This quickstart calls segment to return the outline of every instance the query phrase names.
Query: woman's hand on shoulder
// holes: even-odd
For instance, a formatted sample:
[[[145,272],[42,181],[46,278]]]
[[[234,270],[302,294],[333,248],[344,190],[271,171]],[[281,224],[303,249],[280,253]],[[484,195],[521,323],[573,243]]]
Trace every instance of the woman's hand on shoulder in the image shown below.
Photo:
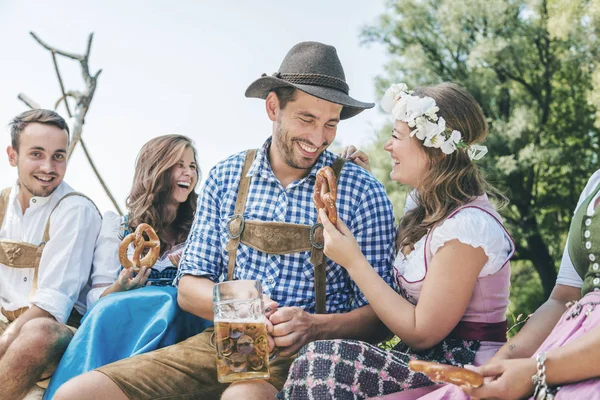
[[[344,148],[338,155],[339,157],[345,158],[370,172],[371,171],[369,159],[368,155],[364,151],[358,150],[355,146],[351,145]]]
[[[364,257],[356,240],[352,233],[342,220],[338,217],[336,226],[331,223],[324,209],[320,209],[319,215],[323,225],[324,247],[323,251],[326,256],[342,267],[349,269]]]

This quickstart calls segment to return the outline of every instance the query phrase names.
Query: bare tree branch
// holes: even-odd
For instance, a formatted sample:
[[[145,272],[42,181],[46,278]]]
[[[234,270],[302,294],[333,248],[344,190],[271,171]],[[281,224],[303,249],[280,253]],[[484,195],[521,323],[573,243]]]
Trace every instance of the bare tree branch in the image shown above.
[[[33,38],[41,45],[52,53],[54,60],[55,54],[58,54],[79,61],[81,65],[83,78],[86,84],[86,89],[81,95],[77,97],[77,102],[74,113],[71,116],[75,118],[73,126],[72,138],[67,155],[70,156],[81,137],[82,129],[86,115],[93,97],[96,87],[97,79],[102,70],[99,70],[93,77],[89,71],[89,59],[93,38],[93,32],[89,36],[86,50],[86,54],[82,55],[67,52],[59,50],[49,45],[40,39],[34,32],[30,32]],[[66,101],[63,84],[61,82],[61,88]],[[55,68],[59,77],[59,83],[62,81],[56,67]]]
[[[56,74],[58,79],[62,94],[62,99],[64,99],[65,105],[65,107],[70,118],[71,116],[72,118],[72,114],[68,103],[62,78],[59,69],[55,52],[52,52],[52,56],[53,62],[55,69]],[[57,106],[60,102],[60,99],[57,103]]]
[[[89,35],[85,54],[81,55],[60,50],[49,45],[39,38],[34,32],[30,32],[31,36],[43,47],[51,52],[53,62],[62,95],[57,101],[55,105],[55,109],[64,101],[67,112],[72,121],[71,132],[71,141],[69,147],[67,156],[69,161],[72,153],[76,145],[80,142],[86,157],[98,179],[117,211],[122,215],[121,210],[92,160],[88,150],[81,138],[86,115],[88,111],[96,89],[97,79],[102,71],[100,68],[92,77],[89,68],[89,60],[93,39],[93,32]],[[66,91],[60,72],[56,55],[57,54],[80,62],[82,73],[86,87],[83,92],[73,91]],[[39,105],[28,98],[21,93],[18,98],[31,108],[39,108]],[[75,108],[72,113],[68,101],[69,97],[74,98],[76,102]]]
[[[118,213],[122,216],[123,214],[118,204],[105,183],[91,158],[91,157],[83,140],[84,139],[80,139],[81,146],[83,150],[85,155],[89,162],[99,181],[102,186],[109,197],[114,206]]]
[[[79,95],[78,93],[72,91],[68,91],[70,92],[64,93],[55,103],[55,107],[54,105],[55,110],[59,108],[60,103],[64,101],[66,105],[69,116],[72,117],[72,116],[69,109],[68,110],[67,99],[69,97],[73,97],[71,98],[77,99]]]
[[[38,109],[40,108],[39,104],[34,101],[31,99],[26,95],[22,93],[21,93],[16,97],[28,106],[29,108],[34,109]]]
[[[88,42],[86,51],[85,56],[87,58],[89,58],[90,53],[93,39],[94,34],[95,33],[91,32],[88,38]]]
[[[79,55],[59,50],[50,46],[40,39],[34,32],[30,32],[31,36],[41,45],[48,50],[54,53],[56,53],[66,57],[69,58],[80,61],[83,61],[84,57],[84,56]]]

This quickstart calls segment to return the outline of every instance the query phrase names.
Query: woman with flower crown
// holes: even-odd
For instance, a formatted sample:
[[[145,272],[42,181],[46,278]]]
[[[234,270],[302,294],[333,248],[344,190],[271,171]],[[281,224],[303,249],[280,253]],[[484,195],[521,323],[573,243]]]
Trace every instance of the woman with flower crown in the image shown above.
[[[278,395],[280,399],[318,398],[359,399],[396,393],[392,398],[415,398],[439,388],[423,374],[411,372],[406,365],[411,358],[460,366],[467,364],[482,365],[506,342],[506,311],[509,303],[510,267],[509,261],[514,252],[514,244],[487,195],[493,195],[503,203],[506,199],[483,178],[474,162],[487,153],[486,147],[477,144],[486,139],[487,127],[481,108],[465,89],[455,84],[445,83],[411,91],[403,84],[392,85],[385,93],[380,106],[395,119],[392,135],[383,148],[390,153],[392,164],[391,179],[415,188],[408,199],[399,227],[396,242],[398,253],[393,266],[397,277],[398,291],[390,287],[375,274],[343,220],[333,226],[323,213],[325,255],[344,267],[366,296],[377,315],[401,341],[393,350],[384,350],[374,345],[354,340],[334,340],[316,341],[302,348],[291,368],[287,383]]]

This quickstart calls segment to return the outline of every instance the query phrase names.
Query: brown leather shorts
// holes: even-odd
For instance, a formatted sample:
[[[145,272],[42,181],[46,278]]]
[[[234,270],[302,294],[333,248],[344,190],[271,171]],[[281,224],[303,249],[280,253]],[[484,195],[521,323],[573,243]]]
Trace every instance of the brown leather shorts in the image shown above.
[[[218,399],[229,384],[219,383],[217,379],[216,358],[216,350],[210,343],[210,337],[213,331],[212,326],[203,332],[180,343],[148,353],[132,357],[101,367],[97,371],[101,372],[113,380],[130,399]],[[285,382],[293,358],[279,358],[270,363],[270,378],[268,382],[280,390]]]

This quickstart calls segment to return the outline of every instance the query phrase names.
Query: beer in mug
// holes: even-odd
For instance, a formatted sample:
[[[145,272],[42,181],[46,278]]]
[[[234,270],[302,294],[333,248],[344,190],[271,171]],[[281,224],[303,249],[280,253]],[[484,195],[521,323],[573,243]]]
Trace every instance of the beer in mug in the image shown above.
[[[223,282],[215,285],[213,301],[214,305],[214,320],[217,372],[219,382],[228,383],[241,380],[260,379],[266,379],[270,378],[269,369],[269,357],[266,327],[262,294],[262,288],[259,281],[238,280]]]

